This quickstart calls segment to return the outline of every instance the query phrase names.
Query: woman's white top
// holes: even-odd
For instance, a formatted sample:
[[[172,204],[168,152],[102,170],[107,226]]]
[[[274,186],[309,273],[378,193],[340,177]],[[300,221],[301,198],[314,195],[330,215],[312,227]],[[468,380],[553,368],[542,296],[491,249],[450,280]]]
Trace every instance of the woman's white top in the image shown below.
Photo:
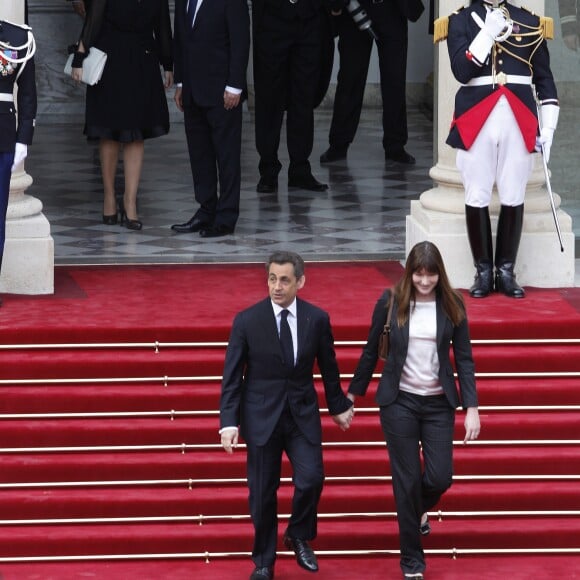
[[[436,321],[436,301],[429,302],[417,302],[411,308],[409,326],[409,339],[407,357],[402,372],[399,389],[403,391],[422,396],[430,396],[444,394],[439,379],[439,372],[440,366],[437,352],[436,335],[437,330]]]

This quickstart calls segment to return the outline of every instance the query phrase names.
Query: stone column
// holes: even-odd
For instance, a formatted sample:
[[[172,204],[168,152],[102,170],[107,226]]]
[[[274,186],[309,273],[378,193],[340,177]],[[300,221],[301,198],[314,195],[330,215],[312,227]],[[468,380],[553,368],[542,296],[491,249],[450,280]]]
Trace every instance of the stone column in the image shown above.
[[[452,116],[454,96],[459,86],[451,72],[446,42],[442,41],[435,48],[436,93],[435,129],[437,158],[436,165],[430,169],[430,176],[436,183],[435,187],[423,193],[418,200],[411,202],[411,211],[406,220],[406,254],[415,243],[428,239],[435,243],[441,251],[451,282],[455,287],[468,288],[472,283],[475,272],[465,226],[464,193],[460,176],[455,164],[456,151],[445,144]],[[555,195],[556,207],[563,239],[564,253],[560,248],[547,192],[541,159],[536,154],[533,173],[529,182],[526,194],[523,230],[515,271],[519,283],[525,286],[548,287],[574,287],[575,247],[571,216],[561,209],[559,195]],[[439,15],[448,15],[457,9],[457,0],[439,0]],[[498,193],[494,192],[490,209],[494,239],[499,208]],[[530,0],[528,6],[539,14],[543,14],[544,0]]]
[[[6,240],[0,282],[0,292],[20,294],[50,294],[54,292],[54,243],[50,233],[50,224],[42,212],[42,201],[24,193],[34,180],[24,171],[24,163],[20,163],[12,174],[6,225]],[[20,23],[24,23],[24,0],[3,0],[0,4],[0,19]],[[34,143],[29,149],[29,154],[34,154]]]

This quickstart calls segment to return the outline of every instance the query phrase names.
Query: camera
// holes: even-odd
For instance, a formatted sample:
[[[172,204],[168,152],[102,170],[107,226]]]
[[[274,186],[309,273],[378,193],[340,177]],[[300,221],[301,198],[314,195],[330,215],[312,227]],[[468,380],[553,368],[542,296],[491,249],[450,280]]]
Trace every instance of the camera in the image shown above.
[[[362,31],[366,31],[376,40],[378,39],[372,27],[372,22],[367,13],[361,5],[358,0],[348,0],[345,7],[348,12],[353,19],[357,27]]]

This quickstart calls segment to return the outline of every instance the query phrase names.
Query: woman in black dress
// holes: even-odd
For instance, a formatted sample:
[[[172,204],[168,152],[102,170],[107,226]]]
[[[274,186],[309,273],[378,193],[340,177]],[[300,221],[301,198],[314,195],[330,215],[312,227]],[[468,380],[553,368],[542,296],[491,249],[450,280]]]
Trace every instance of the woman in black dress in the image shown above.
[[[136,201],[144,154],[144,140],[167,134],[169,130],[169,116],[164,87],[168,88],[173,84],[172,61],[172,38],[168,0],[92,0],[73,62],[73,78],[78,81],[82,78],[82,62],[93,45],[104,51],[108,56],[102,78],[96,85],[87,87],[85,133],[88,138],[98,138],[100,142],[100,154],[104,193],[103,223],[110,225],[117,223],[117,207],[114,188],[115,173],[121,145],[123,149],[125,187],[120,223],[130,229],[140,230],[142,225],[137,216]],[[165,70],[164,83],[160,73],[160,64]]]

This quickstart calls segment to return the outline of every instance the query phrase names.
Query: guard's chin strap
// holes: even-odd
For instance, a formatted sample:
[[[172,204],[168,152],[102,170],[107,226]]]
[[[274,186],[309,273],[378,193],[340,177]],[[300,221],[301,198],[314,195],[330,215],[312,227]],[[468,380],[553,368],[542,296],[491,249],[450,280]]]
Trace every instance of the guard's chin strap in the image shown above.
[[[505,4],[507,0],[483,0],[483,3],[493,8],[496,8],[501,6]]]

